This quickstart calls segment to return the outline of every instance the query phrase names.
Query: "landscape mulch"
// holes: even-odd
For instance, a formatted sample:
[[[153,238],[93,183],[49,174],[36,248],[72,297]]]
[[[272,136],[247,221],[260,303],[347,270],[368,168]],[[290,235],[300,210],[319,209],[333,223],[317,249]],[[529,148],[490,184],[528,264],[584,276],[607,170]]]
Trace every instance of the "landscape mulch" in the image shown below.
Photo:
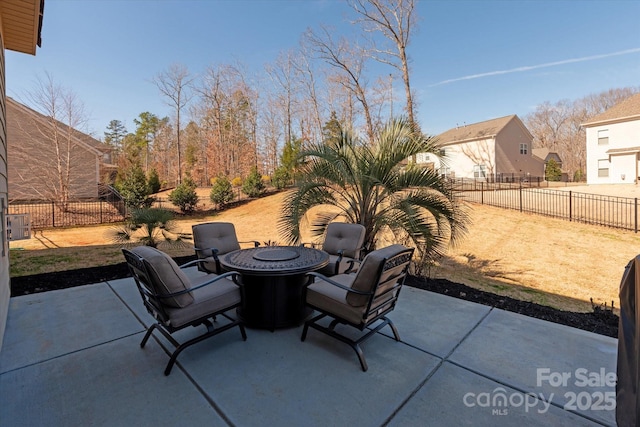
[[[438,293],[465,300],[490,306],[540,319],[581,329],[614,338],[618,338],[618,316],[610,310],[595,306],[592,312],[584,313],[568,312],[530,302],[523,301],[478,290],[462,284],[452,282],[445,279],[432,279],[413,276],[408,276],[405,284],[413,287]],[[12,297],[73,287],[129,277],[128,265],[124,262],[120,264],[16,277],[11,278],[11,293]],[[195,259],[194,255],[174,258],[179,265]]]

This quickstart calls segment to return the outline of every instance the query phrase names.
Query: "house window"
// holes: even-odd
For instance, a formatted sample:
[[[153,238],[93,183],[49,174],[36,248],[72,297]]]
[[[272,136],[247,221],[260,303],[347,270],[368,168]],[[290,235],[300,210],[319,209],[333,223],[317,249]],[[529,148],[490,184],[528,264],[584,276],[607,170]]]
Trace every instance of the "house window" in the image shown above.
[[[418,153],[416,156],[416,163],[428,163],[430,160],[430,155],[426,153]]]
[[[442,167],[439,169],[439,173],[441,177],[449,177],[451,174],[451,169],[448,167]]]
[[[602,160],[598,160],[598,177],[609,177],[609,161],[608,159],[604,159]]]
[[[519,150],[521,155],[527,155],[528,153],[528,144],[526,143],[520,143],[520,147]]]
[[[607,145],[609,142],[609,132],[608,128],[603,130],[598,130],[598,145]]]
[[[473,171],[474,175],[474,178],[486,178],[486,166],[484,165],[474,165]]]

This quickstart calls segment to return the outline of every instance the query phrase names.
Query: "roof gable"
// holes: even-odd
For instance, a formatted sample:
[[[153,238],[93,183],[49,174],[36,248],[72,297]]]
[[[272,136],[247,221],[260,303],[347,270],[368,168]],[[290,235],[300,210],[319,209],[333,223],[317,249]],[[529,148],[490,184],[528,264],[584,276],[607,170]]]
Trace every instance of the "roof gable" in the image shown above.
[[[52,119],[16,101],[10,97],[6,97],[6,102],[8,115],[15,114],[20,115],[19,120],[33,120],[37,122],[42,126],[49,128],[53,128],[50,121]],[[97,155],[101,155],[111,151],[110,147],[87,134],[72,128],[70,129],[71,136],[75,143],[86,148]],[[59,122],[59,130],[66,133],[69,128],[66,124]]]
[[[453,128],[441,134],[436,137],[440,144],[447,145],[465,142],[495,138],[512,120],[517,120],[518,124],[528,133],[529,133],[516,114],[489,120],[473,124]]]
[[[588,120],[589,121],[581,125],[586,127],[594,126],[608,122],[617,121],[621,121],[640,120],[640,93],[638,93],[617,104],[600,114]]]

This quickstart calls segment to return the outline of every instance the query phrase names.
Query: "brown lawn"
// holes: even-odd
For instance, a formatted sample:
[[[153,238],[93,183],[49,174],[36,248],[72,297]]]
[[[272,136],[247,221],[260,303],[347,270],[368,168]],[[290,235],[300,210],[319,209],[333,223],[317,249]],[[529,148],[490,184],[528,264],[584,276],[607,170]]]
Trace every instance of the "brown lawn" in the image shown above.
[[[488,291],[572,311],[591,311],[590,297],[598,304],[615,302],[615,306],[619,308],[618,289],[625,266],[630,259],[640,252],[640,236],[631,232],[580,224],[480,205],[470,205],[471,222],[468,235],[429,272],[432,277],[444,278]],[[30,240],[11,242],[11,262],[13,276],[123,262],[122,256],[117,245],[110,244],[106,232],[112,225],[79,228],[39,230]],[[279,193],[197,220],[181,220],[176,222],[182,231],[189,232],[194,223],[212,221],[229,221],[235,224],[239,240],[285,243],[277,231],[277,222],[284,193]],[[163,248],[173,255],[192,254],[191,246],[180,248]]]

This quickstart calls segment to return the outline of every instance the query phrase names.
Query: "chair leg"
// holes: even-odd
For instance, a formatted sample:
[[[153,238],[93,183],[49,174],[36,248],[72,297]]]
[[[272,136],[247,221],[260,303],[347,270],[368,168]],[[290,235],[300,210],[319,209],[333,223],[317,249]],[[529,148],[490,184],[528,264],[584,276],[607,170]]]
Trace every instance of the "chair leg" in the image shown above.
[[[140,347],[143,348],[151,335],[154,329],[158,327],[158,325],[154,323],[151,327],[149,327],[141,343],[140,342]]]
[[[365,372],[368,370],[368,366],[365,359],[364,354],[359,345],[360,344],[354,343],[356,344],[351,344],[351,346],[355,351],[358,357],[363,372]]]
[[[401,341],[399,334],[397,329],[391,320],[385,317],[385,318],[388,323],[388,324],[392,330],[394,336],[396,341],[399,342]]]

